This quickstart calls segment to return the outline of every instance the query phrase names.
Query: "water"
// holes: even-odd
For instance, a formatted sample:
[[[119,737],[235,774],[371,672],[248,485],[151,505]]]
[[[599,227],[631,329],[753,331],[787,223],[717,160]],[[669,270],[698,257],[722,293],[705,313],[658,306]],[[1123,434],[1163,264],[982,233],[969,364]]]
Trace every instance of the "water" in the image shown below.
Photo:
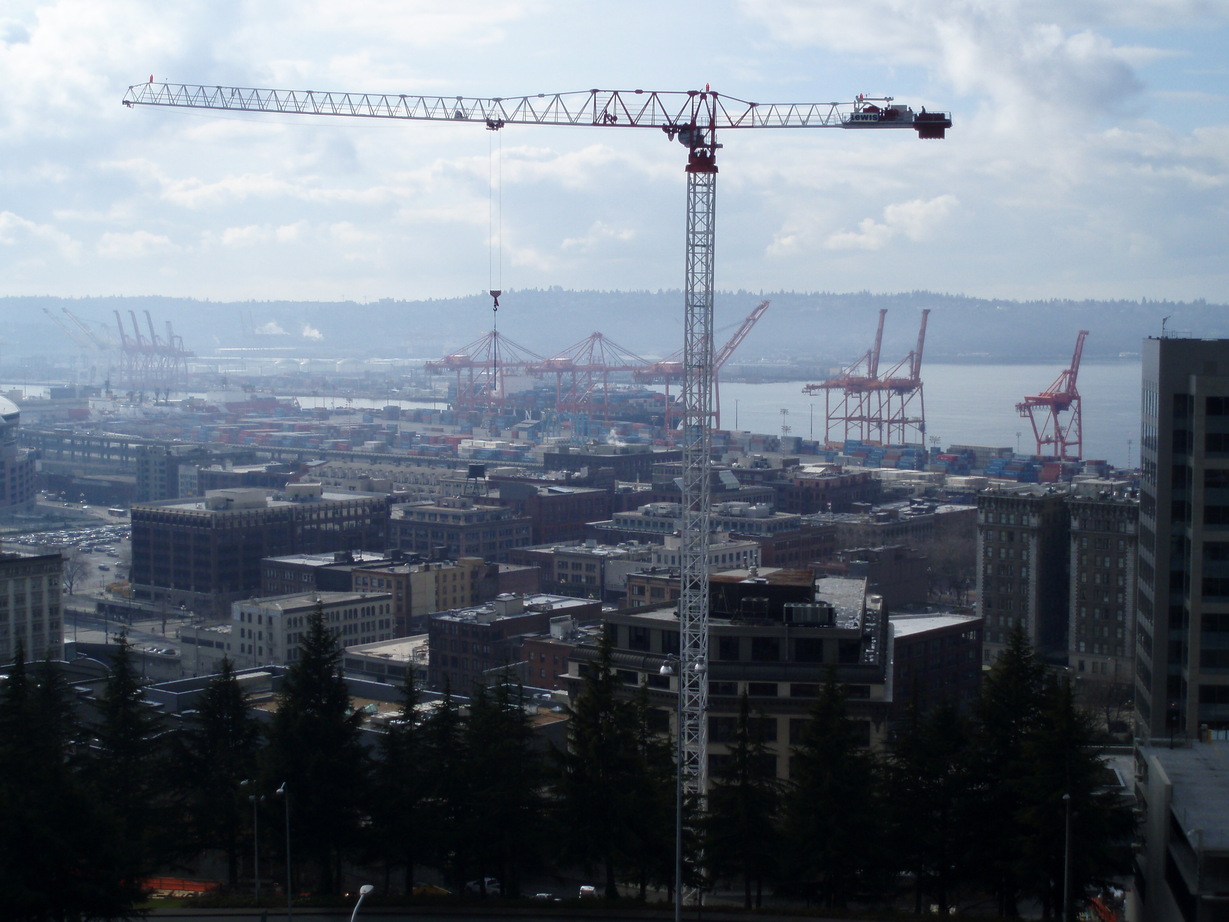
[[[941,447],[957,444],[1009,447],[1030,454],[1035,451],[1035,440],[1029,420],[1018,415],[1014,407],[1024,396],[1042,393],[1064,368],[1053,365],[998,365],[934,364],[922,366],[928,439],[938,436]],[[1140,362],[1136,359],[1116,362],[1082,364],[1077,382],[1082,404],[1084,458],[1106,460],[1119,467],[1137,467],[1140,414]],[[758,384],[723,382],[721,386],[722,428],[780,435],[783,423],[790,426],[790,435],[809,439],[824,438],[824,394],[807,395],[802,392],[805,381]]]

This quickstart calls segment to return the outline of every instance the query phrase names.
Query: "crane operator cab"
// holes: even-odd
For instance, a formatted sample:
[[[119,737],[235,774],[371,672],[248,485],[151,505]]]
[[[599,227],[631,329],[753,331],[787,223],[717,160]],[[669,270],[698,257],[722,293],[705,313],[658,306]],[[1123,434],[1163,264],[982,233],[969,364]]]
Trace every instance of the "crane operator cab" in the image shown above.
[[[914,128],[921,139],[944,139],[946,129],[952,126],[950,114],[941,112],[927,112],[924,107],[918,114],[906,105],[894,104],[891,97],[871,99],[860,93],[855,102],[853,111],[842,119],[842,128],[861,129]]]

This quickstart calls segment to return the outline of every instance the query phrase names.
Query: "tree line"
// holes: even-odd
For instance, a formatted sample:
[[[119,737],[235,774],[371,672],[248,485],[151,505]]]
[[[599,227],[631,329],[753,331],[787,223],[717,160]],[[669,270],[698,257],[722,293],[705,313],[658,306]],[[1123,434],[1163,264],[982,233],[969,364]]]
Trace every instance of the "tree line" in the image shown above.
[[[558,873],[594,875],[606,897],[671,893],[675,885],[676,751],[644,688],[629,697],[611,666],[611,646],[604,642],[570,709],[566,749],[539,746],[514,684],[475,688],[465,708],[448,692],[425,708],[411,674],[402,686],[398,715],[372,740],[346,689],[337,639],[317,614],[284,680],[271,718],[258,722],[229,663],[209,681],[191,718],[173,724],[146,705],[129,646],[122,642],[101,695],[82,716],[55,663],[12,663],[0,692],[0,904],[7,920],[125,918],[141,903],[150,876],[191,872],[205,855],[222,861],[230,894],[241,899],[250,885],[255,826],[260,826],[261,876],[296,894],[336,895],[361,868],[384,894],[408,894],[427,873],[458,894],[471,881],[499,880],[502,896],[516,898],[528,882]],[[907,885],[917,912],[990,898],[999,916],[1015,916],[1024,900],[1039,900],[1048,917],[1060,914],[1067,851],[1072,895],[1126,870],[1119,864],[1132,829],[1131,813],[1105,788],[1093,728],[1064,684],[1049,683],[1026,640],[1019,634],[985,680],[981,699],[967,716],[951,705],[909,715],[883,755],[865,751],[854,736],[840,685],[829,675],[790,755],[790,782],[781,782],[750,701],[743,699],[734,739],[714,768],[706,803],[684,803],[685,886],[739,890],[747,907],[761,904],[765,891],[829,908],[899,899]],[[266,884],[266,903],[285,899]]]

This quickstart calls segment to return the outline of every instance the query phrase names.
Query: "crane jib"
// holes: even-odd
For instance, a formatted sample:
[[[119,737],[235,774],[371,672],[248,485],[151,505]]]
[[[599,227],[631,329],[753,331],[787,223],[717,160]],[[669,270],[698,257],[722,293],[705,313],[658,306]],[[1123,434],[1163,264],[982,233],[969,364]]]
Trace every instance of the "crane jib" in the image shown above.
[[[925,112],[915,115],[909,107],[892,103],[891,97],[861,97],[849,103],[756,103],[706,91],[595,90],[516,97],[478,98],[171,84],[149,82],[130,86],[122,101],[127,107],[141,105],[366,118],[479,122],[492,129],[521,124],[603,127],[658,128],[674,134],[690,126],[710,133],[720,130],[776,128],[915,128],[921,137],[941,137],[951,123],[948,113]]]

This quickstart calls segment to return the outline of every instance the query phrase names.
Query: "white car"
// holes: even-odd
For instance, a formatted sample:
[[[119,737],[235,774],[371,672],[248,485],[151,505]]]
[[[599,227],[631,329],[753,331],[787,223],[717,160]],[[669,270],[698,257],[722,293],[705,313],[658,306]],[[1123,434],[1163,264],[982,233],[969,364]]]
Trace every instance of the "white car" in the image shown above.
[[[501,885],[497,878],[487,877],[481,881],[475,880],[467,882],[465,886],[466,892],[472,894],[480,894],[484,892],[488,895],[493,895],[497,896],[501,895]]]

